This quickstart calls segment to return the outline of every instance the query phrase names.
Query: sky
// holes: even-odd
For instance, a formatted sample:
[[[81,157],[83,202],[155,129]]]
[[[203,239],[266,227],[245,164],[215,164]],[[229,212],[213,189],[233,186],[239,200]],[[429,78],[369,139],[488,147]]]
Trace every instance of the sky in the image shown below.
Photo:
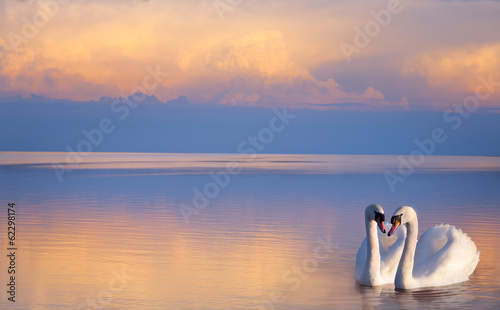
[[[406,157],[416,152],[432,155],[500,156],[500,113],[472,113],[463,117],[458,113],[447,114],[445,120],[441,111],[394,111],[388,112],[354,111],[249,107],[201,104],[140,104],[128,110],[126,104],[112,105],[98,102],[19,102],[0,102],[0,151],[91,152],[197,153],[322,154],[402,155]]]
[[[103,96],[118,97],[141,91],[165,101],[185,95],[191,103],[271,107],[283,106],[317,109],[357,109],[373,111],[424,110],[443,111],[455,104],[462,104],[467,97],[482,94],[478,104],[484,111],[499,112],[500,106],[500,1],[451,1],[365,0],[353,1],[311,0],[307,1],[187,0],[182,1],[96,0],[1,0],[0,5],[0,97],[40,95],[51,98],[81,101],[96,100]]]

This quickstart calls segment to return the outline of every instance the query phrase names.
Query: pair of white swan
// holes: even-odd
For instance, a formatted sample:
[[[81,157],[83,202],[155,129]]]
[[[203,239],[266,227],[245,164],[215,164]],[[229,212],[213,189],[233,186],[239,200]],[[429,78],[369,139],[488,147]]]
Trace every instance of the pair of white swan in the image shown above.
[[[392,226],[389,233],[385,236],[384,212],[381,206],[373,204],[368,206],[365,210],[365,223],[367,236],[358,251],[356,258],[356,279],[363,285],[376,286],[393,282],[396,288],[407,289],[447,285],[467,281],[477,266],[479,259],[479,253],[474,242],[464,233],[453,226],[441,224],[428,229],[417,242],[418,232],[418,221],[416,213],[413,208],[406,206],[398,208],[391,219]]]

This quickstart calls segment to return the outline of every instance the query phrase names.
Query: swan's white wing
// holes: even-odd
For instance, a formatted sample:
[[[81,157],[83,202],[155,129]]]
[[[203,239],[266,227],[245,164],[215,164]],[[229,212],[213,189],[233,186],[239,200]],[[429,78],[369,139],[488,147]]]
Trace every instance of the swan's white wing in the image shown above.
[[[414,279],[419,282],[419,286],[429,286],[444,285],[466,281],[475,269],[479,260],[479,253],[475,244],[467,235],[453,226],[441,224],[430,228],[424,233],[418,242],[415,253],[415,261],[413,273]]]
[[[417,244],[415,252],[415,265],[422,264],[422,262],[430,259],[449,242],[448,233],[450,226],[448,225],[440,225],[433,227],[429,228],[421,237]]]

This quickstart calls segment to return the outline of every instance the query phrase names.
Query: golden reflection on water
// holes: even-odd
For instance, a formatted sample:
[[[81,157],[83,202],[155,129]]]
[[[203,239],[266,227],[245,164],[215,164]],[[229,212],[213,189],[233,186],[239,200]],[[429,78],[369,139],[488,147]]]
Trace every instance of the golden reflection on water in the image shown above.
[[[224,307],[226,299],[241,297],[258,296],[260,291],[267,289],[271,290],[275,284],[280,284],[280,277],[286,267],[292,266],[296,261],[295,256],[307,251],[307,244],[296,242],[292,232],[281,233],[277,230],[271,231],[234,232],[214,229],[211,225],[186,225],[177,219],[164,214],[144,214],[138,208],[137,213],[127,212],[120,214],[112,212],[101,213],[98,218],[72,219],[76,215],[82,215],[79,206],[60,205],[57,212],[51,214],[50,219],[40,219],[41,213],[23,215],[22,243],[19,264],[23,269],[19,279],[23,285],[23,293],[33,304],[49,304],[52,299],[69,306],[76,301],[85,302],[87,298],[96,298],[97,294],[108,287],[108,282],[114,278],[114,272],[124,272],[131,277],[124,290],[116,293],[116,297],[139,301],[147,297],[150,309],[167,305],[169,309],[176,309],[189,300],[189,307],[200,308],[211,304]],[[90,217],[98,210],[88,210],[86,216]],[[39,205],[29,207],[44,210],[47,206]],[[118,211],[120,206],[108,206],[109,210]]]
[[[140,309],[143,302],[150,309],[184,309],[221,308],[256,309],[255,304],[269,303],[276,291],[286,298],[284,304],[276,303],[276,309],[285,308],[289,305],[301,305],[305,308],[326,305],[348,308],[358,305],[365,309],[374,309],[386,303],[388,298],[393,298],[399,306],[415,309],[431,307],[457,308],[474,300],[472,290],[481,289],[484,295],[496,294],[483,289],[492,283],[498,294],[498,263],[500,252],[494,247],[499,244],[498,229],[491,223],[470,234],[481,250],[481,262],[470,282],[449,287],[406,292],[395,292],[393,287],[368,288],[357,285],[354,280],[354,252],[363,233],[356,232],[357,238],[349,238],[347,225],[340,225],[338,230],[330,231],[335,243],[333,253],[326,259],[317,261],[317,266],[310,273],[301,268],[303,262],[314,257],[315,239],[301,237],[308,234],[308,225],[292,227],[283,232],[278,222],[273,230],[256,225],[250,230],[225,229],[211,222],[187,225],[168,212],[148,209],[146,213],[138,209],[107,205],[108,210],[96,208],[85,211],[80,206],[64,205],[56,206],[52,203],[29,206],[34,210],[58,209],[44,219],[44,211],[23,215],[19,263],[22,300],[38,305],[48,305],[54,302],[66,309],[86,302],[87,298],[96,299],[100,292],[109,292],[109,282],[116,278],[116,274],[122,275],[126,282],[121,290],[112,292],[112,299],[102,297],[109,309],[121,309],[126,305],[132,309]],[[471,216],[469,222],[476,223],[485,220]],[[311,224],[311,216],[303,218],[302,222]],[[298,281],[298,288],[291,290]]]
[[[241,176],[240,183],[234,183],[189,223],[185,222],[177,209],[178,203],[188,201],[193,194],[177,199],[174,195],[200,178],[202,184],[208,179],[197,176],[184,186],[176,176],[133,177],[127,176],[100,178],[85,176],[58,183],[48,193],[38,193],[36,186],[17,177],[18,171],[4,171],[16,182],[10,190],[18,188],[24,195],[19,204],[19,246],[19,302],[12,309],[90,309],[89,302],[95,302],[107,309],[258,309],[258,304],[267,309],[317,309],[446,308],[489,307],[500,304],[500,226],[500,210],[494,203],[499,193],[487,192],[477,201],[469,196],[470,184],[478,182],[498,182],[498,178],[485,179],[480,175],[465,179],[454,184],[436,191],[433,197],[420,197],[420,192],[382,193],[391,198],[381,201],[388,215],[410,196],[419,215],[421,234],[429,227],[442,222],[452,224],[469,234],[481,251],[480,263],[469,282],[446,287],[397,292],[392,285],[376,288],[359,287],[354,278],[354,264],[355,254],[365,234],[362,213],[367,201],[374,202],[374,195],[386,187],[376,187],[377,178],[354,177],[288,176]],[[331,238],[332,250],[324,259],[314,258],[319,238]],[[430,193],[444,182],[427,177],[419,181],[424,193]],[[5,290],[0,293],[0,307],[7,310],[6,294]],[[196,162],[215,162],[216,157],[196,158]],[[54,176],[48,173],[30,176],[43,180]],[[120,162],[123,158],[109,155],[109,162]],[[291,165],[298,158],[280,156]],[[124,190],[120,189],[124,179],[132,183]],[[0,257],[0,271],[6,264],[6,256]],[[261,166],[272,166],[269,155]],[[5,238],[1,238],[1,249],[6,248]],[[340,186],[349,181],[347,186],[352,192]],[[0,229],[5,232],[3,217]],[[300,160],[313,161],[314,156]]]

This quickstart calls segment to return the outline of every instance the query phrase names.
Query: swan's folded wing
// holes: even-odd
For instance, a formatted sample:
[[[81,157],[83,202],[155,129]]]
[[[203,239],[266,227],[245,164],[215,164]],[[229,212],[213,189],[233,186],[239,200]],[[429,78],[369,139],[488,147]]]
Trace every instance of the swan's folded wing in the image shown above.
[[[464,233],[453,226],[447,225],[438,225],[427,230],[422,236],[418,242],[415,254],[415,261],[413,274],[414,278],[423,281],[422,285],[444,285],[466,281],[475,268],[479,259],[479,255],[475,243]]]
[[[419,263],[430,259],[440,250],[445,246],[448,241],[448,230],[455,227],[441,224],[430,228],[426,231],[424,233],[418,241],[415,253],[415,265],[421,264]]]

